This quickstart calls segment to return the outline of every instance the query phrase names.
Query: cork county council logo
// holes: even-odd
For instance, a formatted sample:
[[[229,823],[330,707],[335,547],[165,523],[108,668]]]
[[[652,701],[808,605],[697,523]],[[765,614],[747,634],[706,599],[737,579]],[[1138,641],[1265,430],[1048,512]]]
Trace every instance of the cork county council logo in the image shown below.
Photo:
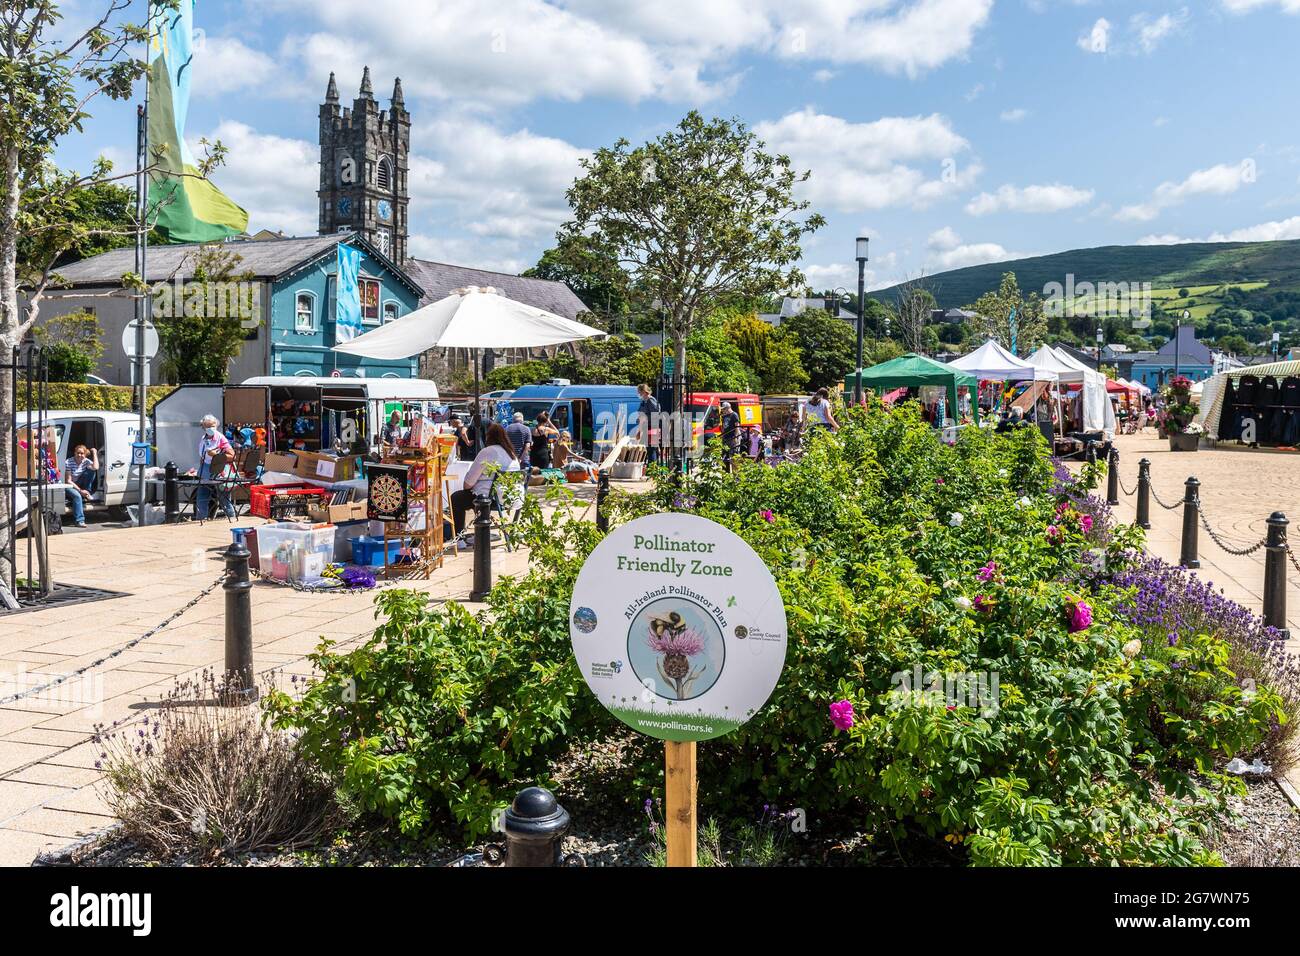
[[[753,549],[731,530],[693,514],[671,513],[641,517],[611,531],[590,554],[578,576],[571,599],[571,641],[580,671],[600,702],[619,719],[641,733],[672,741],[700,741],[720,736],[741,727],[767,702],[783,670],[787,639],[785,608],[771,573]]]

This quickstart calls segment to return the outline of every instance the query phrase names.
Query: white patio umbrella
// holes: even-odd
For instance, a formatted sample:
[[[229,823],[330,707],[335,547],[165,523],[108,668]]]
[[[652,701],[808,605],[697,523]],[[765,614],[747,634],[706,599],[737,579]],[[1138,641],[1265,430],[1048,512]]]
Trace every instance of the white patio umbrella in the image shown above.
[[[470,286],[453,291],[445,298],[425,306],[362,335],[333,347],[335,351],[366,357],[391,360],[411,357],[434,347],[471,348],[475,353],[475,411],[479,403],[479,350],[485,348],[518,348],[554,345],[606,334],[600,330],[506,297],[497,288]]]

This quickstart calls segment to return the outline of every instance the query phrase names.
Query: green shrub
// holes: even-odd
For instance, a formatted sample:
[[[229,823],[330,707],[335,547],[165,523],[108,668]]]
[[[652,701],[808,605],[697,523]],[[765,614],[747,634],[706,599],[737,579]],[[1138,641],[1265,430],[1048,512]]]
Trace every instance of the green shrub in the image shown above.
[[[1184,864],[1210,861],[1198,838],[1236,782],[1214,773],[1218,760],[1256,748],[1283,709],[1272,687],[1245,696],[1229,666],[1229,646],[1218,634],[1201,634],[1165,648],[1143,646],[1138,629],[1115,609],[1128,595],[1105,582],[1131,560],[1141,533],[1111,526],[1107,511],[1053,464],[1036,429],[1000,435],[969,428],[949,447],[908,407],[889,412],[850,410],[839,434],[818,433],[798,464],[742,465],[735,476],[705,461],[684,477],[656,468],[656,488],[646,495],[613,494],[609,502],[614,523],[660,510],[687,510],[726,525],[744,538],[770,567],[786,605],[789,637],[785,670],[768,704],[738,732],[700,745],[701,811],[723,817],[762,803],[803,809],[810,819],[847,818],[891,834],[964,848],[971,862],[983,864]],[[574,579],[600,534],[561,508],[548,516],[530,499],[521,522],[531,562],[526,576],[497,585],[489,613],[473,617],[455,605],[434,612],[415,596],[389,593],[379,599],[387,621],[368,646],[340,658],[325,651],[313,658],[323,677],[298,704],[282,696],[271,703],[276,723],[301,731],[308,750],[355,800],[414,835],[449,814],[476,836],[519,782],[548,779],[550,764],[572,743],[619,729],[588,692],[571,658],[567,615]],[[662,749],[639,737],[620,795],[631,809],[662,782]],[[829,705],[851,702],[856,718],[847,731],[832,726]],[[976,693],[956,678],[945,688],[943,675],[975,675]],[[339,696],[354,681],[355,704]]]
[[[55,410],[82,410],[135,411],[134,400],[135,389],[131,386],[96,385],[79,382],[50,382],[47,386],[47,408]],[[147,393],[147,410],[150,411],[159,400],[174,391],[173,385],[148,386]],[[27,410],[25,390],[20,390],[18,401],[18,410]]]

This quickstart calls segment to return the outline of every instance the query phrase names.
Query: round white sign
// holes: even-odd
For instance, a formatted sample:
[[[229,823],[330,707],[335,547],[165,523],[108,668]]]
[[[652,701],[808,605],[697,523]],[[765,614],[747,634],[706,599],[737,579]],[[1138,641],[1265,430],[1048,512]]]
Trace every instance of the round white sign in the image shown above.
[[[781,675],[786,652],[787,626],[783,601],[770,571],[755,552],[736,534],[715,522],[694,515],[671,513],[641,517],[612,531],[591,553],[579,574],[570,606],[570,630],[575,656],[586,682],[605,707],[630,727],[653,737],[677,741],[705,740],[731,732],[749,720],[766,702]]]
[[[122,346],[127,357],[135,358],[136,354],[138,321],[133,320],[125,326],[122,336]],[[146,318],[144,327],[145,331],[144,356],[147,360],[155,357],[159,350],[159,338],[155,327]]]

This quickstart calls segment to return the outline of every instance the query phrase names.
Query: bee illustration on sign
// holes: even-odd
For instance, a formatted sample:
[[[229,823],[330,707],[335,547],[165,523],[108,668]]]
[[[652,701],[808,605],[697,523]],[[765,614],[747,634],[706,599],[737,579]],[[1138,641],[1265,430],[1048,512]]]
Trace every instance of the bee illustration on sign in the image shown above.
[[[629,630],[629,658],[638,676],[645,680],[653,673],[660,679],[653,685],[658,696],[680,701],[697,697],[711,688],[720,675],[725,658],[725,646],[717,626],[703,609],[686,600],[669,599],[651,603],[635,618]]]

